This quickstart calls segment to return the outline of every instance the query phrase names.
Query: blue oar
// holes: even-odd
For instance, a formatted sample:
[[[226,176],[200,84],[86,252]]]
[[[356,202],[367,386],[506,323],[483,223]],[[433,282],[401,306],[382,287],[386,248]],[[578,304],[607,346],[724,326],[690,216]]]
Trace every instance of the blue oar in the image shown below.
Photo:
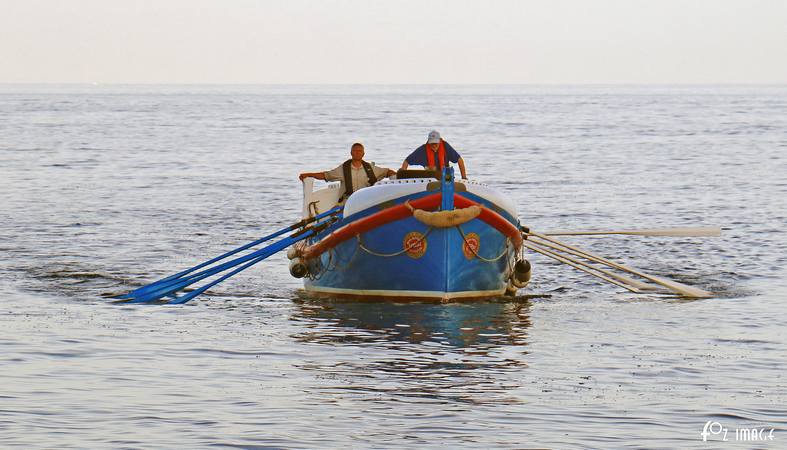
[[[133,300],[143,302],[158,298],[164,293],[178,290],[184,287],[238,265],[265,253],[269,247],[264,248],[243,256],[193,274],[179,278],[175,278],[156,282],[138,289],[123,297]]]
[[[202,272],[178,279],[171,280],[166,283],[158,284],[151,289],[130,299],[127,303],[141,303],[155,301],[164,296],[171,294],[199,281],[205,279],[250,260],[262,257],[267,257],[271,255],[271,249],[276,249],[274,253],[279,250],[278,246],[283,243],[285,247],[291,245],[299,240],[298,237],[289,237],[281,240],[264,248],[209,269]]]
[[[265,259],[269,256],[292,244],[286,244],[275,250],[271,249],[270,253],[259,257],[252,260],[238,268],[203,286],[194,291],[171,300],[168,304],[184,304],[213,286]],[[304,239],[314,233],[309,233],[309,235],[302,237],[298,240]],[[278,246],[284,242],[280,241],[272,246]]]
[[[287,232],[330,215],[335,214],[341,210],[341,207],[337,207],[309,219],[305,219],[269,235],[244,245],[231,251],[210,260],[188,269],[144,286],[128,293],[116,298],[127,299],[136,298],[153,290],[166,286],[172,285],[171,281],[179,279],[190,273],[226,258],[239,252],[279,236]]]
[[[274,253],[280,250],[277,246],[284,241],[284,248],[301,240],[302,234],[310,231],[318,232],[326,227],[335,220],[333,217],[317,224],[312,228],[300,230],[291,236],[280,241],[246,255],[190,275],[183,277],[164,281],[160,281],[136,290],[137,294],[132,297],[130,294],[126,296],[130,303],[137,303],[153,301],[158,299],[166,295],[177,291],[187,286],[245,262],[260,256],[269,256],[270,249],[275,249]]]
[[[144,288],[150,288],[131,298],[129,293],[126,297],[131,299],[126,303],[139,303],[154,302],[166,296],[170,296],[190,285],[243,263],[247,263],[235,270],[186,295],[177,298],[171,304],[185,303],[216,284],[284,249],[319,232],[332,223],[335,219],[331,218],[308,229],[299,231],[288,237],[257,251],[190,276],[177,279],[171,279],[165,282],[157,282]]]
[[[175,280],[168,284],[160,286],[153,290],[128,300],[127,303],[140,303],[155,302],[166,296],[174,296],[175,293],[193,284],[248,261],[258,262],[299,240],[298,238],[286,238],[271,245],[246,256],[237,259],[220,268],[213,269],[198,276]]]
[[[171,281],[182,278],[186,275],[214,263],[259,244],[275,238],[295,229],[302,227],[310,223],[331,215],[337,214],[343,208],[339,206],[314,217],[305,219],[264,237],[244,245],[212,259],[199,264],[183,271],[156,281],[132,291],[126,294],[116,297],[120,299],[133,299],[151,291],[162,287],[172,285]]]

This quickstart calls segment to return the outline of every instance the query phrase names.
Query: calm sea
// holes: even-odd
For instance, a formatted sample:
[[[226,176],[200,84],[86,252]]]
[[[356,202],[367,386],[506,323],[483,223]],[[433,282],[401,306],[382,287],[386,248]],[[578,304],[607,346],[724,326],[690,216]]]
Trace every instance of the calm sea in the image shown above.
[[[737,444],[743,447],[787,448],[787,100],[786,86],[39,86],[0,86],[0,445],[4,448],[530,448],[699,448],[735,446],[735,428],[774,427],[773,441]],[[351,142],[365,142],[368,160],[393,168],[435,128],[464,156],[471,177],[503,190],[515,200],[523,222],[535,230],[699,226],[723,226],[721,238],[577,237],[569,241],[650,272],[716,292],[718,297],[694,302],[656,295],[635,295],[534,255],[534,281],[518,298],[467,304],[372,304],[305,299],[299,282],[288,275],[285,255],[277,255],[222,284],[184,307],[117,306],[102,296],[122,292],[219,254],[297,220],[301,205],[298,172],[330,169],[348,157]],[[729,429],[728,444],[719,433],[702,440],[701,432],[709,421]]]

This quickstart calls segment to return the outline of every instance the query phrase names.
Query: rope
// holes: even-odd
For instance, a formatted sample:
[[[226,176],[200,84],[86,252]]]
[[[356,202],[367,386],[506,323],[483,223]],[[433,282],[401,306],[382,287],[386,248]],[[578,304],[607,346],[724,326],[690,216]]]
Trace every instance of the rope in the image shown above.
[[[423,243],[423,242],[429,234],[432,231],[433,227],[429,227],[426,232],[420,240],[404,248],[400,251],[394,253],[386,254],[381,253],[373,251],[364,246],[360,235],[355,235],[358,241],[358,245],[361,249],[370,254],[375,256],[384,257],[391,257],[398,256],[407,252],[414,248]]]
[[[329,267],[333,259],[332,248],[328,253],[328,262],[324,265],[321,264],[321,259],[319,260],[320,266],[319,273],[312,275],[310,272],[308,276],[311,280],[316,281],[320,280],[324,274],[328,272]]]
[[[345,270],[349,269],[358,254],[357,247],[355,247],[355,250],[345,263],[343,263],[336,252],[335,248],[330,249],[327,251],[328,257],[328,261],[320,267],[319,273],[313,275],[309,275],[309,278],[315,281],[320,279],[328,272],[333,272],[337,270]]]
[[[356,257],[358,253],[358,247],[355,247],[353,253],[348,259],[346,263],[342,266],[340,266],[341,261],[337,254],[336,259],[332,268],[328,267],[328,271],[345,270],[349,269]],[[335,252],[335,248],[330,250],[330,252]]]
[[[360,235],[356,235],[358,242],[358,247],[372,255],[380,257],[393,257],[401,255],[410,250],[422,244],[434,227],[430,227],[421,239],[415,243],[411,244],[400,251],[392,253],[382,253],[374,251],[365,246],[363,243]],[[469,243],[463,231],[460,226],[456,226],[462,236],[465,243],[472,253],[480,260],[486,262],[496,262],[507,254],[509,249],[510,239],[507,238],[505,242],[505,246],[501,254],[493,258],[485,258],[477,253]]]
[[[476,257],[482,261],[487,262],[495,262],[507,254],[508,252],[510,239],[506,237],[505,246],[502,253],[496,257],[489,259],[485,258],[478,254],[474,248],[470,244],[467,240],[466,236],[461,228],[458,224],[456,227],[459,231],[464,241],[468,248]]]

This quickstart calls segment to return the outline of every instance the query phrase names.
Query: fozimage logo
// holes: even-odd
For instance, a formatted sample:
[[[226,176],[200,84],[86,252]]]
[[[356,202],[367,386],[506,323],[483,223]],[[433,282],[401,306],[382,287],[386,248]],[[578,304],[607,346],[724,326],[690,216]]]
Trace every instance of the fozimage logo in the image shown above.
[[[756,441],[774,441],[774,428],[736,428],[732,431],[719,422],[713,421],[707,421],[704,426],[701,435],[703,442],[707,442],[709,440],[749,442]]]

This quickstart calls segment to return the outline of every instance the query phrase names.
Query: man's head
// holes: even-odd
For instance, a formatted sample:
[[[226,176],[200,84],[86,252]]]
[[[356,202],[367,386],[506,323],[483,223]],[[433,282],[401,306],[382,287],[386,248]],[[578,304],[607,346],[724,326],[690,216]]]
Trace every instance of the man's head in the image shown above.
[[[436,151],[441,141],[441,137],[439,132],[435,130],[433,130],[428,134],[428,138],[427,143],[432,149]]]
[[[364,146],[360,143],[357,142],[351,145],[351,152],[352,160],[357,161],[361,161],[363,158],[365,153],[364,150]]]

